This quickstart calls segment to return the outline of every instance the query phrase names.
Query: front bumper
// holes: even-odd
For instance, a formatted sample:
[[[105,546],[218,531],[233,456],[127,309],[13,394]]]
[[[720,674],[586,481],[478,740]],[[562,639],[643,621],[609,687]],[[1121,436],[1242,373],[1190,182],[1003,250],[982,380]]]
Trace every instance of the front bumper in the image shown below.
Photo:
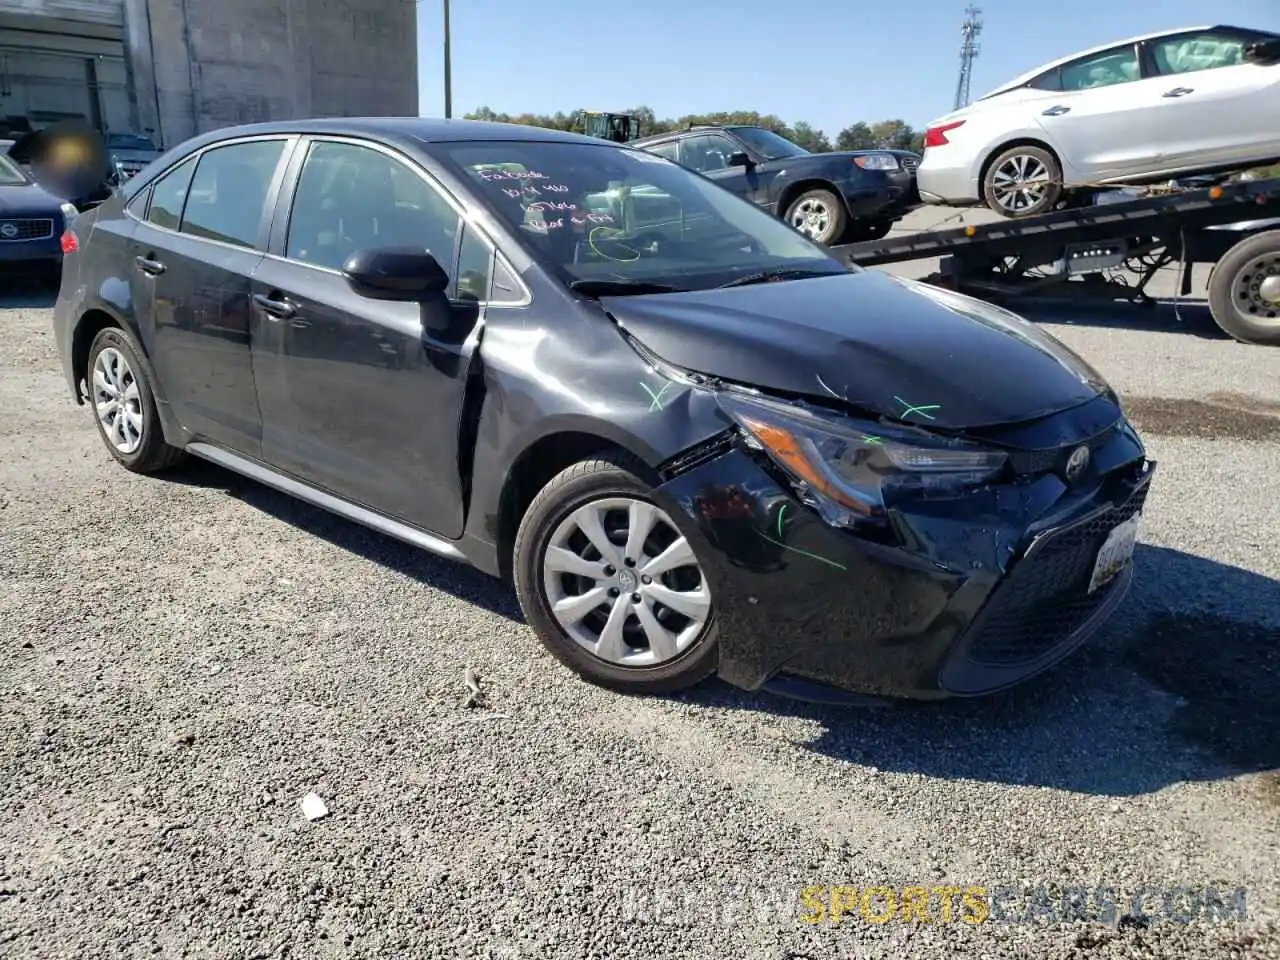
[[[899,219],[921,204],[921,198],[917,188],[915,175],[902,170],[892,172],[874,171],[862,171],[862,175],[842,185],[842,192],[851,217],[858,219]]]
[[[832,527],[795,498],[790,486],[754,455],[738,447],[667,482],[657,492],[671,515],[679,519],[705,559],[719,625],[720,677],[741,689],[807,688],[806,698],[816,690],[845,691],[873,697],[930,699],[988,694],[1024,681],[1066,657],[1098,629],[1123,598],[1132,575],[1132,563],[1092,595],[1086,592],[1094,558],[1109,531],[1141,509],[1154,469],[1131,432],[1116,431],[1111,452],[1099,451],[1099,461],[1124,464],[1096,477],[1087,491],[1073,491],[1052,472],[1028,482],[981,491],[962,501],[939,501],[893,517],[894,537],[867,537]]]

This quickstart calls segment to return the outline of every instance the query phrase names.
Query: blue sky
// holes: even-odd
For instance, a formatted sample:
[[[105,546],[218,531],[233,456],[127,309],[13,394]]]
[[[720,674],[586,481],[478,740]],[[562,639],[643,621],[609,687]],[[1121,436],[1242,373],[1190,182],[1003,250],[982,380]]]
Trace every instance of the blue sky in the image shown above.
[[[506,113],[622,109],[646,103],[662,117],[722,109],[744,109],[776,114],[789,122],[805,120],[831,135],[855,120],[903,119],[917,128],[951,109],[958,69],[959,31],[966,0],[650,0],[637,4],[602,3],[598,0],[451,0],[454,116],[484,105]],[[1214,22],[1280,30],[1280,0],[1076,0],[1068,4],[1029,4],[1023,0],[977,0],[985,22],[972,84],[974,97],[1040,63],[1089,47],[1138,34]],[[420,113],[443,116],[442,8],[439,0],[418,0]]]

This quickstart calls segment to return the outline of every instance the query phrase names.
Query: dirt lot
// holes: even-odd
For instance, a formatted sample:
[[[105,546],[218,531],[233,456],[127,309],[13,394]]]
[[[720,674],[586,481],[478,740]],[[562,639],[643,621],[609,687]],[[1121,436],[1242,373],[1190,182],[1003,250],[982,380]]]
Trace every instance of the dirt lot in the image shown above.
[[[1103,636],[1052,674],[1009,694],[979,702],[855,712],[798,705],[712,685],[679,699],[635,701],[583,686],[540,650],[508,590],[478,574],[422,554],[208,466],[193,465],[167,480],[136,478],[115,467],[58,374],[46,293],[11,295],[0,310],[0,942],[0,955],[19,957],[568,957],[573,958],[1280,957],[1280,349],[1242,346],[1217,334],[1203,307],[1027,309],[1113,379],[1160,465],[1147,510],[1134,590]],[[1029,922],[1021,899],[987,922],[871,922],[854,910],[838,922],[803,923],[802,887],[977,887],[1114,887],[1119,905],[1109,923]],[[1246,892],[1247,918],[1208,922],[1183,893],[1170,902],[1190,923],[1167,920],[1160,892],[1177,886]],[[493,717],[460,708],[466,663],[491,680]],[[308,823],[298,803],[309,790],[324,796],[331,815]],[[1146,917],[1126,916],[1144,884]]]

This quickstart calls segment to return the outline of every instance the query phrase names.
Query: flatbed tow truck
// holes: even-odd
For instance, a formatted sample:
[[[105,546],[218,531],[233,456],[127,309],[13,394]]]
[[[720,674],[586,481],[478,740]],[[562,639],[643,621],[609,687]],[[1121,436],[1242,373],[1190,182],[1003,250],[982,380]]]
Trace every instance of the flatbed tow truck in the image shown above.
[[[833,247],[830,252],[865,267],[940,257],[940,270],[929,282],[995,301],[1022,295],[1081,295],[1155,305],[1144,289],[1160,268],[1181,264],[1180,297],[1190,293],[1192,265],[1211,264],[1207,287],[1209,309],[1216,323],[1233,338],[1246,343],[1280,346],[1280,179],[1244,180],[1197,188],[1152,188],[1152,195],[1135,197],[1131,191],[1106,191],[1093,197],[1093,204],[1036,216],[931,231]]]

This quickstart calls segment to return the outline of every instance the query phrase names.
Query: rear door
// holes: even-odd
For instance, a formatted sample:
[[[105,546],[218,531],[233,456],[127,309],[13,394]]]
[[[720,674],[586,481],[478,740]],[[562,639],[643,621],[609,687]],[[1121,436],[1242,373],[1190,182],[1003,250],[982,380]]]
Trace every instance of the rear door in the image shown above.
[[[494,253],[479,233],[464,231],[460,209],[417,164],[377,144],[340,138],[314,138],[294,162],[288,198],[282,198],[270,252],[253,277],[254,363],[263,420],[263,455],[270,464],[331,493],[427,531],[453,539],[461,535],[464,515],[458,440],[464,391],[482,326]],[[428,249],[454,279],[449,292],[461,317],[473,323],[471,335],[461,344],[440,344],[425,337],[419,305],[366,299],[352,292],[340,272],[344,261],[356,250],[407,245]]]
[[[270,212],[292,137],[266,137],[215,145],[177,166],[151,187],[149,204],[131,239],[131,293],[156,373],[180,422],[196,436],[255,458],[260,456],[261,424],[252,367],[250,329],[250,278],[261,259],[270,226]]]
[[[1075,171],[1079,182],[1087,183],[1158,169],[1174,137],[1168,124],[1181,121],[1152,109],[1166,81],[1143,76],[1139,48],[1134,44],[1127,44],[1069,62],[1038,82],[1039,87],[1049,86],[1056,95],[1038,101],[1036,118],[1050,143]]]
[[[1280,152],[1280,64],[1262,65],[1244,60],[1244,48],[1260,35],[1223,29],[1173,35],[1146,43],[1147,62],[1159,88],[1149,107],[1167,128],[1167,167],[1182,167],[1269,159]]]

